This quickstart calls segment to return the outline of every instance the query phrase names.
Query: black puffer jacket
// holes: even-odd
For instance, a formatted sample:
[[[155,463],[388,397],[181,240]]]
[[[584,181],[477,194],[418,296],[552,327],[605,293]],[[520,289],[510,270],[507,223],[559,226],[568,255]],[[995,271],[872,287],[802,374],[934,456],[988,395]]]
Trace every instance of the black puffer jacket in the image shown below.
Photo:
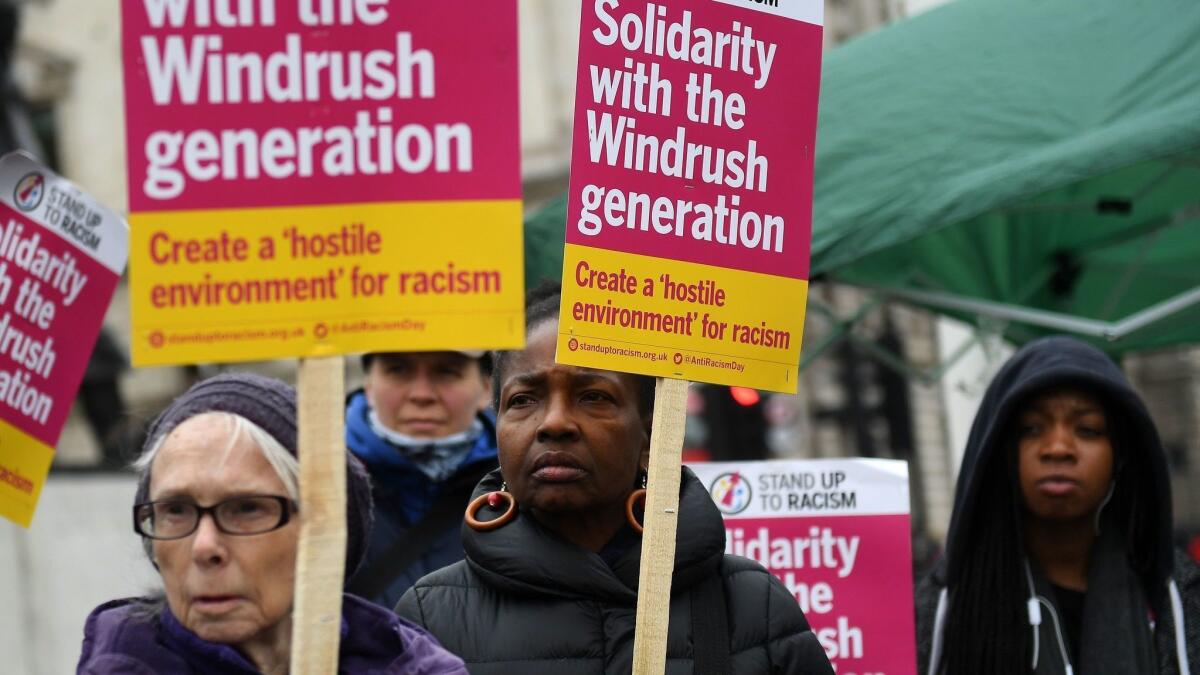
[[[633,546],[610,567],[596,554],[573,545],[537,525],[531,518],[520,514],[513,522],[487,533],[462,528],[467,559],[423,578],[401,600],[396,610],[406,618],[426,627],[446,648],[462,657],[473,675],[624,675],[631,672],[641,546]],[[832,674],[831,665],[793,597],[781,583],[755,562],[724,554],[725,540],[723,521],[703,486],[688,469],[684,468],[667,646],[667,674],[690,675],[693,671],[692,612],[700,582],[715,574],[723,580],[730,637],[732,675]],[[499,471],[487,476],[476,489],[476,496],[500,488]]]

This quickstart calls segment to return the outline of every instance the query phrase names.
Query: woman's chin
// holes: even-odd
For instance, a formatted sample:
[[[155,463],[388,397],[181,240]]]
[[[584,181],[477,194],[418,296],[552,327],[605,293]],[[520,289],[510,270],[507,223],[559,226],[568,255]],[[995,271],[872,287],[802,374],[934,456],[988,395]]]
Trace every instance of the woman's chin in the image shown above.
[[[620,496],[601,498],[577,485],[566,484],[540,486],[527,500],[518,500],[523,509],[531,509],[537,513],[556,518],[561,518],[579,515],[591,520],[604,515],[625,518],[625,498]]]
[[[203,640],[216,643],[235,645],[246,641],[261,631],[263,627],[258,625],[254,622],[238,617],[228,617],[217,619],[204,617],[191,620],[186,627]]]
[[[1089,510],[1086,505],[1064,501],[1044,503],[1035,504],[1028,510],[1033,517],[1046,523],[1060,526],[1079,523],[1090,525],[1094,512]]]
[[[571,484],[556,483],[541,486],[525,504],[536,511],[550,515],[560,516],[576,512],[581,512],[591,508],[589,501],[577,488]]]

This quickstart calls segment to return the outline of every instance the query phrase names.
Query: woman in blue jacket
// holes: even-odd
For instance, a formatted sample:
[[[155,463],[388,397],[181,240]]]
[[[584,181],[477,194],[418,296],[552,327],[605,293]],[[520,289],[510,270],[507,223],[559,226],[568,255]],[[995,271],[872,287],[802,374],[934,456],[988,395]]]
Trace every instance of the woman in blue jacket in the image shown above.
[[[477,482],[497,465],[495,422],[491,411],[491,355],[486,352],[382,352],[363,355],[364,388],[349,395],[346,416],[346,441],[350,450],[366,465],[374,485],[373,497],[376,520],[363,567],[347,589],[390,609],[416,580],[428,573],[461,560],[464,555],[459,530],[461,515]]]

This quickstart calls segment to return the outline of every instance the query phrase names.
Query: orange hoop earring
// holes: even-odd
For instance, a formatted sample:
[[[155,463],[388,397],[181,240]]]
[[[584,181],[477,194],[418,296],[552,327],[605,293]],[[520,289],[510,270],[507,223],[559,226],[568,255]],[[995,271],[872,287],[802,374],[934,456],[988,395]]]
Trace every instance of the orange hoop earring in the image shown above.
[[[635,532],[639,535],[643,534],[644,527],[637,519],[634,512],[635,507],[639,501],[643,503],[643,512],[647,492],[646,488],[647,482],[647,475],[644,471],[642,474],[642,487],[632,492],[627,499],[625,504],[627,521]]]
[[[488,531],[496,529],[510,522],[516,516],[516,504],[514,496],[505,490],[506,485],[502,485],[502,489],[481,495],[473,500],[468,506],[465,513],[465,521],[468,526],[477,531]],[[481,521],[476,518],[477,513],[485,503],[492,508],[497,508],[502,500],[507,500],[507,509],[497,518],[486,521]]]

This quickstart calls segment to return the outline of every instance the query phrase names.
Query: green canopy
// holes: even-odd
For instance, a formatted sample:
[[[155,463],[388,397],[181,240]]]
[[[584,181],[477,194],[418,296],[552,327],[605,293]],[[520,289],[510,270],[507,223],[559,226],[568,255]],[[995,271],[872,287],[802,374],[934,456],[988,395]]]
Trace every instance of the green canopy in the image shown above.
[[[524,256],[526,289],[531,289],[542,281],[549,279],[558,281],[561,277],[565,231],[567,199],[565,194],[557,197],[526,216],[524,222]]]
[[[825,57],[817,141],[812,267],[814,277],[864,286],[973,321],[987,316],[1017,342],[1048,332],[1075,332],[1113,353],[1200,341],[1200,3],[1192,0],[959,0],[831,50]],[[559,275],[565,203],[561,198],[527,220],[527,242],[542,249],[528,258],[529,281]]]
[[[826,58],[818,132],[812,271],[834,280],[868,286],[969,319],[991,317],[1007,322],[1006,336],[1021,341],[1045,332],[1075,332],[1114,352],[1200,341],[1200,4],[1191,0],[960,0],[834,49]]]

